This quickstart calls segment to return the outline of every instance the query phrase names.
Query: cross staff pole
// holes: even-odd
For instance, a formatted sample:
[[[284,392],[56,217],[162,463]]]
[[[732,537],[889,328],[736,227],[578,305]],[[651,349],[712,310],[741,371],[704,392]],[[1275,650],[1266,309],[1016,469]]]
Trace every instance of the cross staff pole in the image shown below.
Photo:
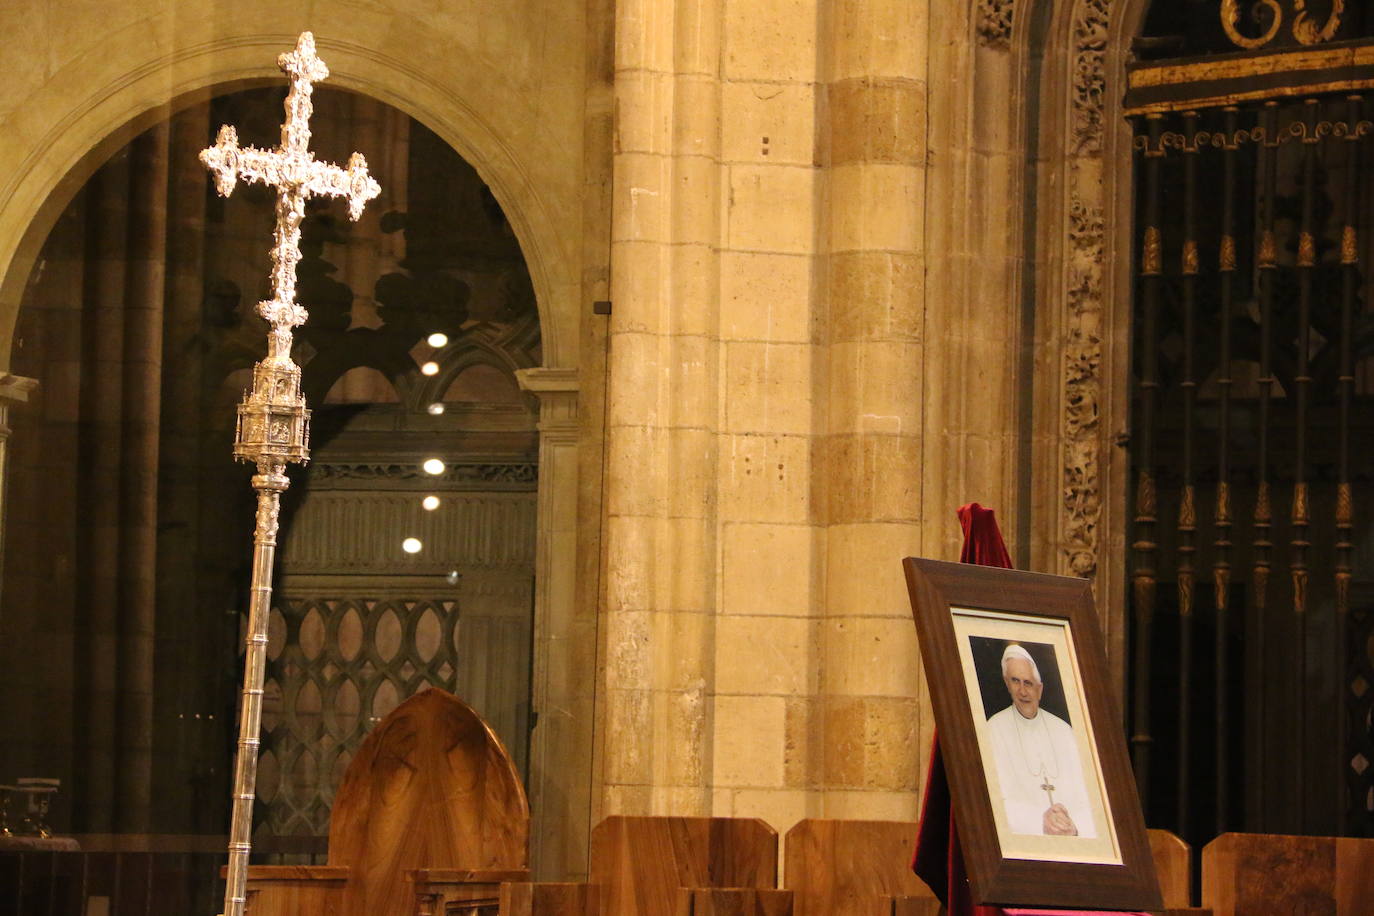
[[[278,65],[291,80],[279,147],[269,150],[239,146],[234,127],[221,126],[215,145],[201,152],[200,160],[213,174],[218,192],[228,197],[240,178],[278,188],[272,260],[272,299],[258,303],[259,314],[270,323],[267,357],[255,365],[253,385],[239,406],[234,456],[257,467],[251,483],[257,494],[250,605],[223,916],[244,916],[260,733],[269,610],[281,493],[288,487],[286,464],[307,462],[309,413],[300,387],[301,371],[291,358],[292,330],[306,321],[308,311],[294,299],[300,235],[307,197],[318,196],[344,197],[348,202],[350,219],[358,219],[366,203],[381,192],[378,183],[369,176],[364,156],[354,152],[345,168],[317,161],[309,149],[313,83],[327,78],[329,70],[316,55],[313,35],[303,31],[294,50],[279,56]]]

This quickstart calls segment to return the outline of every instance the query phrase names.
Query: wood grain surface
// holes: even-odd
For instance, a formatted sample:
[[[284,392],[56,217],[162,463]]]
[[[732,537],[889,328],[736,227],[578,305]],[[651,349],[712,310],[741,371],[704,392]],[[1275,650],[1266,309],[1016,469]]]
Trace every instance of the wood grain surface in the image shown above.
[[[589,883],[547,883],[507,882],[500,887],[500,916],[597,916],[598,910],[597,886]]]
[[[892,911],[892,898],[935,898],[925,884],[913,874],[910,865],[918,828],[917,822],[804,819],[788,832],[785,842],[785,887],[795,892],[794,916],[871,916],[876,913],[886,916]]]
[[[612,816],[600,822],[591,834],[591,881],[601,887],[603,916],[667,916],[675,912],[679,888],[775,888],[777,869],[777,833],[758,819],[691,817],[640,817]]]
[[[1147,833],[1159,883],[1164,907],[1168,909],[1185,909],[1191,906],[1192,849],[1187,843],[1170,831],[1150,828]]]
[[[250,916],[412,916],[423,909],[442,914],[450,901],[495,908],[502,881],[528,879],[529,808],[518,772],[499,739],[472,708],[447,692],[432,688],[416,694],[397,707],[368,735],[346,772],[333,804],[328,866],[255,866],[249,870],[249,887],[257,892],[249,907]]]
[[[747,888],[679,888],[677,895],[677,906],[674,916],[794,916],[793,895],[790,891]]]
[[[1335,916],[1367,916],[1374,911],[1374,839],[1364,839],[1230,833],[1221,835],[1204,848],[1202,858],[1202,903],[1217,916],[1249,916],[1253,914],[1331,914]]]

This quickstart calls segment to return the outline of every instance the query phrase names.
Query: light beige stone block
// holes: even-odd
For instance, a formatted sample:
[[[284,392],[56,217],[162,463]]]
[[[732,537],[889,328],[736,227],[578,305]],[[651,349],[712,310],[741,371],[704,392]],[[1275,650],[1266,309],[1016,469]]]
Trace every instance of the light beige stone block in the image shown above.
[[[724,526],[722,537],[722,611],[727,614],[803,616],[808,613],[816,596],[817,543],[824,535],[818,529],[805,525],[730,523]]]
[[[713,457],[716,446],[715,438],[708,430],[695,428],[627,427],[611,428],[607,449],[607,510],[612,515],[633,515],[667,517],[705,517],[714,500],[715,478]]]
[[[901,561],[908,556],[923,556],[920,527],[916,524],[860,523],[830,526],[827,537],[826,614],[832,616],[889,616],[909,621],[911,612]],[[956,556],[934,556],[935,559],[958,560]],[[957,529],[958,521],[951,517],[950,524]]]
[[[623,815],[646,815],[652,812],[654,789],[646,784],[637,784],[621,785],[608,782],[602,786],[601,805],[602,816]]]
[[[720,197],[721,167],[715,160],[697,156],[678,156],[673,159],[671,189],[669,193],[672,216],[672,238],[675,243],[717,245],[721,235]]]
[[[729,435],[721,437],[721,469],[719,501],[721,519],[725,521],[758,521],[806,524],[810,522],[811,466],[810,439],[801,436]]]
[[[729,166],[729,189],[727,246],[734,249],[788,253],[809,253],[814,250],[815,171],[808,167],[775,165],[757,166]]]
[[[825,750],[823,755],[825,783],[828,788],[870,788],[890,790],[914,790],[918,786],[922,763],[917,745],[920,724],[918,704],[913,700],[870,697],[827,697],[822,700],[824,711]]]
[[[717,696],[715,700],[715,726],[713,782],[716,786],[751,787],[783,787],[783,761],[785,702],[782,697],[738,696]]]
[[[724,9],[722,0],[701,0],[701,2],[664,4],[673,11],[674,71],[683,74],[701,74],[713,77],[719,76]]]
[[[815,87],[808,83],[748,82],[727,82],[721,85],[721,156],[726,162],[814,166],[816,156],[815,119]]]
[[[816,76],[817,0],[725,0],[724,75],[727,80],[768,80],[812,82]]]
[[[656,692],[653,697],[654,717],[654,731],[640,736],[640,741],[650,741],[654,750],[654,784],[661,786],[686,786],[707,788],[709,784],[705,766],[710,729],[710,708],[705,689],[702,685],[692,690]],[[694,803],[699,804],[701,800],[693,793]]]
[[[635,610],[609,612],[604,615],[606,644],[605,675],[607,685],[613,689],[629,691],[652,690],[655,686],[652,666],[656,647],[653,630],[654,616],[651,612]]]
[[[805,343],[813,339],[815,322],[812,304],[813,261],[812,256],[725,251],[720,255],[720,334],[723,339]]]
[[[608,395],[608,417],[611,424],[619,426],[707,427],[715,417],[714,383],[714,344],[699,336],[621,333],[614,335],[611,346],[614,380]]]
[[[924,686],[914,622],[909,615],[905,617],[855,617],[826,619],[822,627],[823,680],[820,688],[824,694],[910,698],[919,696]]]
[[[926,153],[926,87],[924,82],[910,79],[881,79],[864,78],[846,80],[827,86],[829,117],[823,143],[823,161],[831,166],[862,162],[876,162],[924,166]]]
[[[721,615],[716,618],[716,646],[715,687],[718,695],[733,694],[809,695],[815,690],[815,626],[809,618],[775,617],[758,617]]]
[[[881,163],[856,163],[832,167],[828,173],[831,205],[830,246],[834,252],[872,250],[914,253],[921,250],[923,239],[924,171],[916,167]]]
[[[786,786],[796,788],[811,788],[823,784],[823,753],[825,745],[819,702],[813,695],[786,698],[784,764],[784,774]]]
[[[822,517],[832,524],[884,521],[915,522],[921,518],[921,495],[919,469],[923,454],[920,438],[911,435],[836,434],[817,441],[816,446],[825,470],[826,488],[822,495],[824,502]]]
[[[725,391],[726,429],[732,432],[806,435],[813,429],[812,402],[812,370],[813,348],[806,344],[735,342],[726,344]]]
[[[605,537],[606,541],[607,613],[650,609],[653,602],[653,587],[658,556],[656,529],[660,520],[651,516],[610,515],[606,520]]]
[[[669,331],[673,304],[671,286],[675,248],[652,241],[626,241],[618,244],[611,268],[611,291],[614,306],[609,324],[613,333],[634,331],[658,334]]]
[[[616,157],[613,196],[612,241],[645,241],[668,242],[673,239],[670,208],[672,195],[674,160],[668,157],[642,153],[626,153]]]
[[[674,36],[672,26],[675,5],[658,0],[627,0],[616,8],[615,25],[615,69],[620,72],[636,69],[646,69],[668,72],[672,70]]]
[[[671,302],[665,316],[666,326],[672,334],[712,337],[716,335],[718,315],[721,311],[721,275],[719,250],[712,244],[678,244],[668,248],[671,267]]]
[[[866,77],[887,78],[922,78],[925,74],[928,55],[929,3],[904,0],[838,0],[831,6],[829,28],[834,37],[828,79],[835,80]],[[945,15],[968,15],[967,11],[950,9]]]
[[[644,737],[653,733],[652,696],[648,690],[629,690],[607,689],[604,722],[607,730],[605,746],[608,750],[604,763],[605,781],[609,784],[629,784],[646,785],[651,783],[653,770],[652,744]]]
[[[714,75],[678,75],[674,81],[674,125],[672,135],[672,151],[675,155],[689,157],[704,157],[711,160],[719,159],[721,148],[721,85]]]
[[[792,789],[742,789],[734,791],[734,817],[757,817],[777,830],[780,846],[787,832],[801,820],[813,815],[813,811],[819,811],[820,805],[818,793]],[[779,848],[780,867],[783,860],[783,850]]]
[[[838,791],[833,789],[824,793],[821,803],[823,811],[822,817],[847,820],[880,820],[919,821],[921,797],[918,791]]]
[[[920,432],[923,413],[921,399],[924,349],[921,344],[910,342],[834,342],[830,348],[830,390],[829,429],[836,433],[915,435]]]
[[[868,251],[854,251],[829,254],[827,271],[830,314],[830,337],[831,341],[897,339],[918,340],[923,338],[925,273],[921,254]]]
[[[622,116],[614,119],[613,149],[618,153],[645,153],[662,156],[672,152],[674,101],[674,78],[669,74],[648,70],[636,70],[622,74],[615,83],[616,105]]]

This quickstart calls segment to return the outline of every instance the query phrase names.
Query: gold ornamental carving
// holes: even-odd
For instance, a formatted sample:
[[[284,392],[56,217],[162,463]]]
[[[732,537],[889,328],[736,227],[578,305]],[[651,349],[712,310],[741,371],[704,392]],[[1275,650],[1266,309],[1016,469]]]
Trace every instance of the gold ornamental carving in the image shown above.
[[[1338,484],[1337,489],[1336,508],[1335,515],[1337,527],[1342,528],[1351,528],[1353,524],[1353,504],[1352,485],[1346,481]]]
[[[1215,517],[1215,523],[1219,526],[1229,525],[1231,521],[1230,490],[1228,482],[1222,481],[1217,484]]]
[[[1142,250],[1142,260],[1141,273],[1146,276],[1155,276],[1161,272],[1161,237],[1160,230],[1156,227],[1150,226],[1145,229]]]
[[[1182,258],[1182,270],[1185,275],[1196,275],[1199,271],[1199,258],[1198,249],[1196,241],[1190,239],[1184,242]]]
[[[1304,267],[1309,267],[1314,266],[1316,259],[1315,240],[1310,232],[1304,231],[1300,233],[1298,251],[1298,265]]]
[[[1291,510],[1291,521],[1293,525],[1306,526],[1310,521],[1309,498],[1308,484],[1304,482],[1297,482],[1294,487],[1293,503]]]
[[[1219,259],[1219,267],[1221,271],[1234,271],[1236,268],[1236,247],[1234,238],[1229,235],[1223,235],[1221,241]]]
[[[344,168],[317,160],[309,148],[313,84],[328,77],[330,71],[316,55],[313,35],[302,33],[294,50],[279,56],[278,65],[291,81],[279,146],[269,151],[239,144],[236,130],[230,124],[220,127],[215,145],[201,152],[200,160],[212,172],[218,193],[228,197],[240,179],[277,188],[270,299],[258,303],[258,311],[270,325],[267,356],[255,365],[252,387],[239,404],[234,456],[257,466],[251,482],[258,496],[243,694],[236,762],[228,866],[223,916],[244,916],[257,766],[273,564],[279,520],[280,494],[287,488],[286,465],[308,461],[309,415],[301,388],[301,368],[291,359],[292,331],[307,320],[307,310],[296,301],[296,268],[300,259],[300,229],[309,197],[341,197],[347,200],[350,219],[357,220],[367,202],[381,193],[362,155],[354,152]]]
[[[1241,30],[1242,8],[1240,0],[1222,0],[1219,11],[1220,22],[1229,40],[1240,49],[1253,50],[1265,47],[1276,39],[1286,22],[1293,37],[1300,44],[1310,46],[1332,41],[1340,28],[1346,0],[1330,0],[1330,9],[1325,21],[1319,25],[1307,8],[1308,0],[1291,0],[1291,19],[1286,15],[1283,7],[1278,0],[1259,0],[1252,6],[1250,19],[1257,25],[1267,19],[1268,24],[1261,33],[1248,35]]]
[[[1195,488],[1191,483],[1183,488],[1178,517],[1178,525],[1181,530],[1191,531],[1196,529]]]
[[[1353,265],[1358,263],[1358,248],[1357,233],[1354,225],[1345,225],[1342,232],[1341,243],[1341,263],[1347,265]]]
[[[1275,268],[1277,261],[1277,248],[1275,236],[1272,230],[1266,230],[1262,233],[1258,255],[1258,266],[1262,269]]]

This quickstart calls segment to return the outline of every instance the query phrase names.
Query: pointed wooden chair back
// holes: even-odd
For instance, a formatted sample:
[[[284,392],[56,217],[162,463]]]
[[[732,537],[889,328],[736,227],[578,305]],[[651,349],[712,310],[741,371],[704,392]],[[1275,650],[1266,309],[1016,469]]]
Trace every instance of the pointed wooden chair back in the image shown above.
[[[335,799],[331,817],[329,865],[350,867],[351,875],[345,894],[344,916],[400,916],[414,912],[414,893],[408,872],[418,869],[463,869],[483,872],[528,869],[529,806],[517,769],[496,734],[470,706],[442,689],[430,688],[401,703],[370,733],[347,770]]]

